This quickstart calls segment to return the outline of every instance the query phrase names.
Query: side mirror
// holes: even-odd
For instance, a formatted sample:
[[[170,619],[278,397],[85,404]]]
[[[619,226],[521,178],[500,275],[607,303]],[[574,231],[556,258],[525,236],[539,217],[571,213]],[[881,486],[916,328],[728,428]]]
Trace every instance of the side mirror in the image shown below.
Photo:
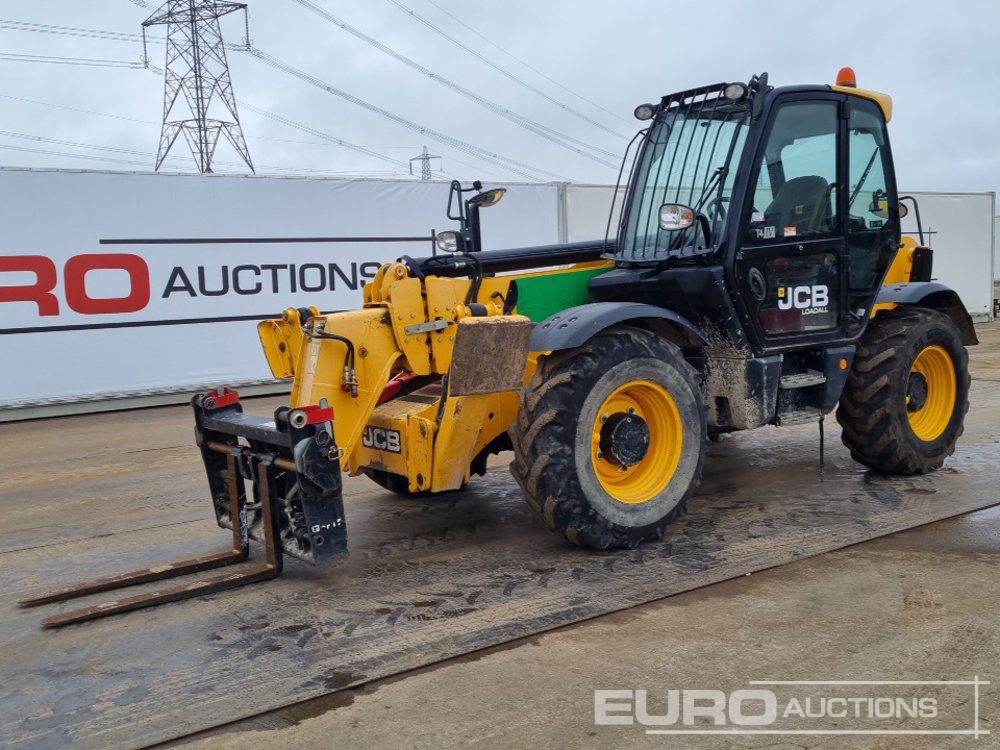
[[[435,238],[435,243],[440,251],[450,253],[464,252],[464,243],[460,232],[450,230],[438,233]]]
[[[899,215],[901,219],[907,216],[909,211],[908,207],[903,203],[901,201],[898,205]]]
[[[469,206],[488,207],[498,204],[506,192],[506,188],[496,188],[481,193],[475,196],[468,201]]]
[[[886,192],[880,189],[873,191],[871,203],[870,202],[868,209],[869,212],[879,216],[888,217],[889,203]]]
[[[686,229],[692,226],[695,220],[695,214],[692,208],[679,204],[662,204],[659,210],[659,225],[661,229],[669,231],[674,231]]]

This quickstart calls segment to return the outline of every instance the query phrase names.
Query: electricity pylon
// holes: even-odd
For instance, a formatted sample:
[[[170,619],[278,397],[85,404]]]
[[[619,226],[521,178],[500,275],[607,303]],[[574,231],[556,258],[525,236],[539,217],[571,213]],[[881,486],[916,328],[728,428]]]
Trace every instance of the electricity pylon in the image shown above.
[[[431,160],[436,159],[440,160],[441,156],[429,155],[427,145],[423,146],[421,155],[414,157],[410,159],[410,174],[413,175],[413,161],[421,161],[421,180],[426,181],[432,179]]]
[[[142,24],[144,36],[146,28],[157,25],[167,25],[164,107],[162,128],[155,170],[159,169],[179,134],[183,133],[200,172],[210,174],[212,161],[220,135],[224,134],[250,169],[254,169],[239,120],[219,21],[220,17],[240,10],[244,10],[249,46],[249,34],[245,3],[216,0],[169,0]],[[191,117],[174,119],[174,110],[182,93]]]

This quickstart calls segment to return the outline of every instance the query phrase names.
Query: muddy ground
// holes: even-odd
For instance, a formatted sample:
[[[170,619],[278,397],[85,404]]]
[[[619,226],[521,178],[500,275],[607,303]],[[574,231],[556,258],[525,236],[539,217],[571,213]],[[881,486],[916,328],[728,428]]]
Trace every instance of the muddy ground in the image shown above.
[[[676,596],[529,639],[277,711],[173,745],[190,750],[306,745],[340,744],[365,747],[456,748],[605,748],[660,747],[705,749],[744,748],[800,750],[1000,747],[1000,689],[1000,628],[994,603],[1000,599],[1000,511],[990,508]],[[980,726],[994,731],[988,736],[754,736],[647,737],[635,726],[594,727],[593,690],[600,688],[714,687],[732,691],[753,679],[966,679],[976,675],[995,684],[983,689]],[[1000,382],[1000,321],[976,326],[981,345],[971,349],[970,367],[974,380]],[[1000,407],[973,401],[971,409],[987,409],[1000,440]],[[992,468],[996,502],[1000,502],[1000,466]]]
[[[434,501],[399,501],[360,477],[346,486],[354,553],[348,566],[326,575],[293,563],[280,581],[50,633],[37,630],[39,612],[14,609],[13,597],[92,574],[104,574],[225,545],[210,518],[184,408],[175,407],[20,423],[0,427],[0,560],[0,665],[0,747],[137,747],[210,729],[170,744],[196,748],[313,746],[438,747],[932,748],[964,746],[975,741],[967,735],[908,736],[798,735],[651,736],[639,726],[594,726],[594,689],[741,689],[751,680],[994,680],[1000,645],[992,603],[1000,592],[995,572],[1000,543],[995,509],[926,522],[1000,502],[996,470],[1000,452],[1000,325],[978,325],[982,346],[972,349],[972,409],[960,450],[941,473],[895,483],[863,472],[849,459],[830,427],[826,465],[818,466],[815,427],[771,428],[729,438],[712,447],[704,485],[689,514],[662,543],[631,553],[595,554],[566,547],[525,512],[501,464],[469,491]],[[973,700],[964,686],[942,697],[939,728],[972,727]],[[997,689],[980,687],[980,730],[997,715]],[[265,413],[278,400],[261,398],[252,408]],[[976,746],[999,746],[991,734]]]

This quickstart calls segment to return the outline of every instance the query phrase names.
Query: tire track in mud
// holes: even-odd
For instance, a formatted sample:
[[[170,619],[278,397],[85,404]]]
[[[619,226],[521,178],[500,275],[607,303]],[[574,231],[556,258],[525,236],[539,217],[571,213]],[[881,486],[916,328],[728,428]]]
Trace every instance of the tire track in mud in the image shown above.
[[[669,527],[663,541],[616,553],[575,549],[542,527],[521,501],[514,482],[500,466],[462,492],[441,499],[404,500],[369,488],[347,500],[352,557],[329,572],[311,569],[291,559],[281,580],[52,632],[37,630],[38,611],[15,611],[9,602],[0,602],[0,658],[6,669],[0,692],[0,747],[137,747],[163,741],[453,657],[999,502],[992,473],[1000,455],[993,427],[1000,389],[985,383],[975,391],[983,406],[970,413],[970,429],[946,469],[926,476],[888,479],[863,471],[830,439],[825,464],[821,469],[813,429],[761,430],[724,439],[714,446],[705,467],[705,481],[683,517]],[[150,559],[149,542],[170,549],[154,529],[103,538],[99,549],[87,540],[72,541],[74,572],[87,571],[88,560],[127,568]],[[53,550],[34,549],[6,554],[0,577],[8,591],[27,580],[70,574]],[[915,580],[910,591],[914,614],[934,615],[933,601]],[[185,548],[221,536],[207,523],[192,524]],[[979,637],[972,627],[951,634],[960,641]]]

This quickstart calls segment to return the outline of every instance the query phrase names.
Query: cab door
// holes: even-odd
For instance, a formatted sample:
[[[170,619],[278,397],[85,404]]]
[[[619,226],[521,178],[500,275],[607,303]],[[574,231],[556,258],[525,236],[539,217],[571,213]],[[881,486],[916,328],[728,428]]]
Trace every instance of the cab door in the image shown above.
[[[771,109],[770,120],[753,161],[748,192],[742,216],[733,272],[743,307],[763,352],[844,339],[847,327],[847,270],[849,266],[844,227],[844,187],[846,183],[845,96],[816,94],[783,96]]]
[[[871,308],[886,273],[900,246],[900,227],[899,206],[892,159],[884,114],[876,102],[858,97],[848,97],[850,110],[847,125],[847,165],[849,192],[845,195],[847,248],[850,260],[846,281],[847,289],[847,332],[851,337],[860,334],[870,314]]]

